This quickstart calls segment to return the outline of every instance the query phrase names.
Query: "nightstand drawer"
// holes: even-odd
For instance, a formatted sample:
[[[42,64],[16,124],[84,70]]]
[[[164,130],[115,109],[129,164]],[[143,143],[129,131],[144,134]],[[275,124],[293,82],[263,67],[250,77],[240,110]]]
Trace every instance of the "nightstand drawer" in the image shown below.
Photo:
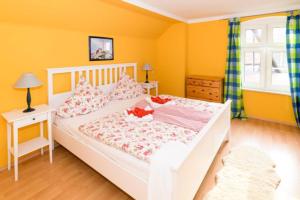
[[[144,90],[144,92],[148,94],[149,95],[150,95],[150,91],[151,89],[155,89],[155,95],[158,96],[158,82],[156,81],[151,81],[148,83],[139,83]]]
[[[25,118],[20,120],[15,121],[15,125],[18,127],[22,127],[36,123],[43,121],[48,119],[47,113],[43,113],[41,114],[33,115],[30,117]]]

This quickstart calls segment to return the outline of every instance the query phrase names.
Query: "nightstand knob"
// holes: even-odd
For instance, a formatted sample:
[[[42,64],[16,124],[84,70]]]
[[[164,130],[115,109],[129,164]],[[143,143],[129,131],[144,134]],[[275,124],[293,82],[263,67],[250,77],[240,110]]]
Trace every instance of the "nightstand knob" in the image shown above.
[[[35,118],[32,118],[32,120],[35,120]]]

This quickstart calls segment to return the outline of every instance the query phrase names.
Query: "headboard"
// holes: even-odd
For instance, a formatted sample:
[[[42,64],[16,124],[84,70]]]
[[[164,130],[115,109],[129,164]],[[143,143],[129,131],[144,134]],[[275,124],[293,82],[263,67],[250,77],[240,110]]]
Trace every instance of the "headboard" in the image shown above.
[[[76,85],[76,80],[76,75],[79,75],[77,77],[85,76],[88,81],[94,86],[99,86],[105,92],[110,92],[114,87],[120,76],[128,71],[127,69],[133,68],[133,79],[137,80],[137,63],[126,63],[124,64],[111,64],[91,66],[66,67],[58,68],[47,68],[48,76],[48,103],[50,107],[56,108],[60,105],[69,97],[74,93]],[[71,74],[71,90],[66,92],[56,93],[54,94],[54,74]]]

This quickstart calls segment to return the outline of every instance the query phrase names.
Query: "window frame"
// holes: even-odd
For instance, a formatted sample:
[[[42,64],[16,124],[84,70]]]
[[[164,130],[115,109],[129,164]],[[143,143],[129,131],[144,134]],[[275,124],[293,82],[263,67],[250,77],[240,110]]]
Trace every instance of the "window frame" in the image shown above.
[[[246,21],[241,23],[241,61],[242,89],[248,90],[252,90],[265,92],[286,94],[290,95],[290,87],[282,85],[280,86],[276,86],[272,85],[272,52],[286,52],[286,43],[273,43],[273,28],[286,28],[286,20],[287,20],[285,16],[277,16],[273,17],[267,17]],[[261,69],[260,74],[260,80],[259,84],[246,84],[245,79],[245,75],[244,58],[246,51],[260,52],[261,56],[261,60],[260,65]],[[262,39],[260,43],[256,43],[246,44],[246,30],[250,29],[262,29]]]

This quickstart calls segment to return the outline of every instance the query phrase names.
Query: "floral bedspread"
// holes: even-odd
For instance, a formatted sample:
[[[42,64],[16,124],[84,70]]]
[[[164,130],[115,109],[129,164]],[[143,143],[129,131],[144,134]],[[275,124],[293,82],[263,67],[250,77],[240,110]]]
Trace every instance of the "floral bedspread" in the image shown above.
[[[79,126],[79,131],[86,135],[94,138],[105,144],[116,148],[132,155],[141,160],[148,162],[151,156],[164,144],[170,141],[178,141],[187,144],[198,134],[198,132],[171,124],[169,124],[154,120],[150,122],[125,122],[125,114],[121,113],[115,113]],[[212,113],[216,112],[221,106],[216,104],[216,105],[210,103],[181,98],[176,98],[175,100],[178,105],[181,105],[194,108],[198,110],[208,111]],[[173,99],[176,97],[168,96]]]

